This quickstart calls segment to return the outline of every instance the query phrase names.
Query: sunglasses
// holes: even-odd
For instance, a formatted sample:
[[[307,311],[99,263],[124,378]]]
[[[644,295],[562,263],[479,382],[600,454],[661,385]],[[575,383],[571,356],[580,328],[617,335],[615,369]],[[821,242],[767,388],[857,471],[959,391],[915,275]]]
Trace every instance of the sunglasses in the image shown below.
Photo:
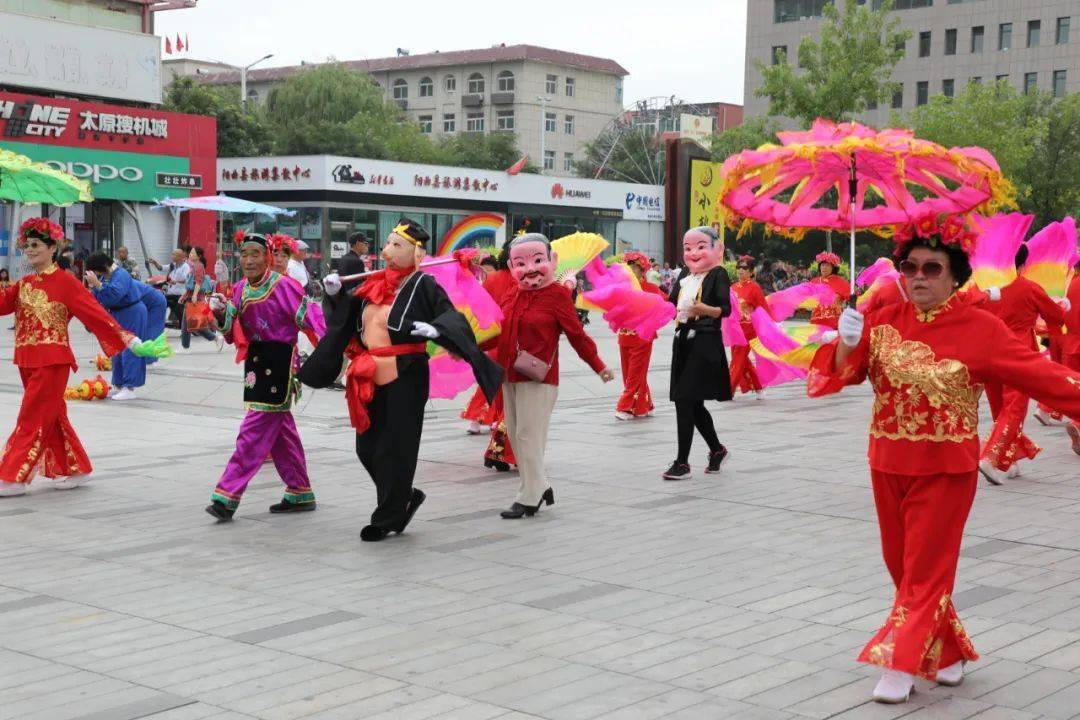
[[[914,278],[921,273],[926,279],[935,279],[940,277],[943,273],[945,268],[941,262],[935,261],[931,261],[921,264],[922,265],[910,260],[905,260],[899,263],[899,271],[907,278]]]

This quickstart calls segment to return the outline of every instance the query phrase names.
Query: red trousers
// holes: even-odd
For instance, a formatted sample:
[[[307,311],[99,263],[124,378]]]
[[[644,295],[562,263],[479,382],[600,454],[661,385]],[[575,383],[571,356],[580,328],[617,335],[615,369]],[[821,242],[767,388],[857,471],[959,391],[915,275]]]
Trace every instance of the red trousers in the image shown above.
[[[620,333],[618,338],[624,389],[617,403],[616,412],[628,413],[635,416],[643,416],[654,409],[647,377],[652,354],[653,342],[643,340],[635,334]]]
[[[744,346],[731,346],[732,361],[730,371],[730,381],[733,392],[737,390],[744,393],[761,391],[762,387],[750,358],[750,347]]]
[[[475,391],[468,404],[459,417],[465,420],[475,422],[481,425],[490,426],[493,420],[494,412],[492,406],[489,405],[482,390],[478,387]]]
[[[1062,336],[1052,336],[1050,344],[1050,359],[1061,364],[1068,368],[1080,372],[1080,353],[1066,354],[1062,345]],[[1042,403],[1038,403],[1038,408],[1047,413],[1054,419],[1059,420],[1063,419],[1062,413],[1052,409]]]
[[[981,460],[987,460],[996,468],[1005,472],[1015,463],[1021,460],[1034,459],[1042,449],[1023,433],[1023,427],[1029,404],[1029,397],[1011,387],[990,383],[986,389],[995,423],[982,449]]]
[[[49,478],[88,474],[93,470],[90,461],[67,417],[64,393],[70,370],[69,365],[51,365],[35,368],[19,368],[24,388],[24,393],[15,428],[7,442],[0,465],[0,482],[29,484],[40,469]]]
[[[486,461],[499,462],[504,462],[511,465],[517,464],[506,426],[503,396],[501,385],[490,408],[491,412],[490,418],[491,428],[489,439],[489,443],[484,456]]]
[[[906,476],[872,471],[871,475],[885,563],[896,587],[895,601],[887,621],[860,654],[859,660],[933,680],[939,668],[947,667],[961,660],[977,660],[978,656],[957,615],[951,600],[964,526],[974,499],[978,475],[977,471],[960,474],[929,476]]]

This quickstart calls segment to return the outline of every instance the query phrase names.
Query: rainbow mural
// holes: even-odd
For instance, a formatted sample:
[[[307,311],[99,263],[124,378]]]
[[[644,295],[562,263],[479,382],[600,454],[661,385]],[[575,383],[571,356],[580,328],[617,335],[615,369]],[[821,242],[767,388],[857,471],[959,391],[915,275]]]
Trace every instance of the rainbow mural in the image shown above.
[[[498,230],[506,223],[503,215],[496,213],[476,213],[465,218],[454,225],[448,230],[438,248],[436,255],[450,255],[453,251],[466,247],[487,244],[494,244]]]

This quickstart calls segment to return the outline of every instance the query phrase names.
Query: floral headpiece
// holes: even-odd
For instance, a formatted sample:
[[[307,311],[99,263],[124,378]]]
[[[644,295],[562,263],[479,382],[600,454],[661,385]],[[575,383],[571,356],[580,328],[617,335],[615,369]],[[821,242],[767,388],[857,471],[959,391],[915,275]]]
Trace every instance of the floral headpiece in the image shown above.
[[[60,241],[65,237],[62,228],[57,224],[44,217],[37,217],[31,218],[22,223],[19,229],[19,237],[18,242],[19,246],[24,246],[30,238],[36,238],[44,240],[50,240],[55,243]]]
[[[748,266],[752,268],[755,263],[755,257],[745,254],[738,257],[736,261],[736,266],[743,265]]]
[[[840,258],[837,254],[830,252],[822,252],[815,256],[815,263],[829,263],[835,268],[839,268],[842,262]]]
[[[896,245],[894,255],[898,257],[902,254],[906,246],[917,239],[926,240],[929,247],[934,248],[945,246],[959,247],[964,253],[970,256],[975,250],[977,235],[967,229],[964,218],[958,215],[944,215],[928,214],[918,218],[912,223],[898,227],[893,234],[893,240]]]
[[[643,272],[647,271],[652,267],[652,263],[646,255],[637,251],[631,251],[624,254],[622,261],[628,265],[635,265],[640,268]]]
[[[282,250],[291,257],[299,255],[299,249],[295,238],[285,234],[277,233],[267,236],[267,245],[268,249],[272,254]]]

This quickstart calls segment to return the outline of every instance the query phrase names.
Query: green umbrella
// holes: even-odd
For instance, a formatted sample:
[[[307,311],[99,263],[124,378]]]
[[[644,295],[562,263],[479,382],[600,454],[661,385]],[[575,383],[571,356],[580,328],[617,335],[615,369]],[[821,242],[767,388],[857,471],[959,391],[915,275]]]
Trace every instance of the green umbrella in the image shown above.
[[[55,169],[43,163],[35,163],[28,157],[0,148],[0,200],[5,200],[26,203],[46,203],[51,205],[66,206],[76,202],[93,202],[93,197],[89,183],[72,175]]]

